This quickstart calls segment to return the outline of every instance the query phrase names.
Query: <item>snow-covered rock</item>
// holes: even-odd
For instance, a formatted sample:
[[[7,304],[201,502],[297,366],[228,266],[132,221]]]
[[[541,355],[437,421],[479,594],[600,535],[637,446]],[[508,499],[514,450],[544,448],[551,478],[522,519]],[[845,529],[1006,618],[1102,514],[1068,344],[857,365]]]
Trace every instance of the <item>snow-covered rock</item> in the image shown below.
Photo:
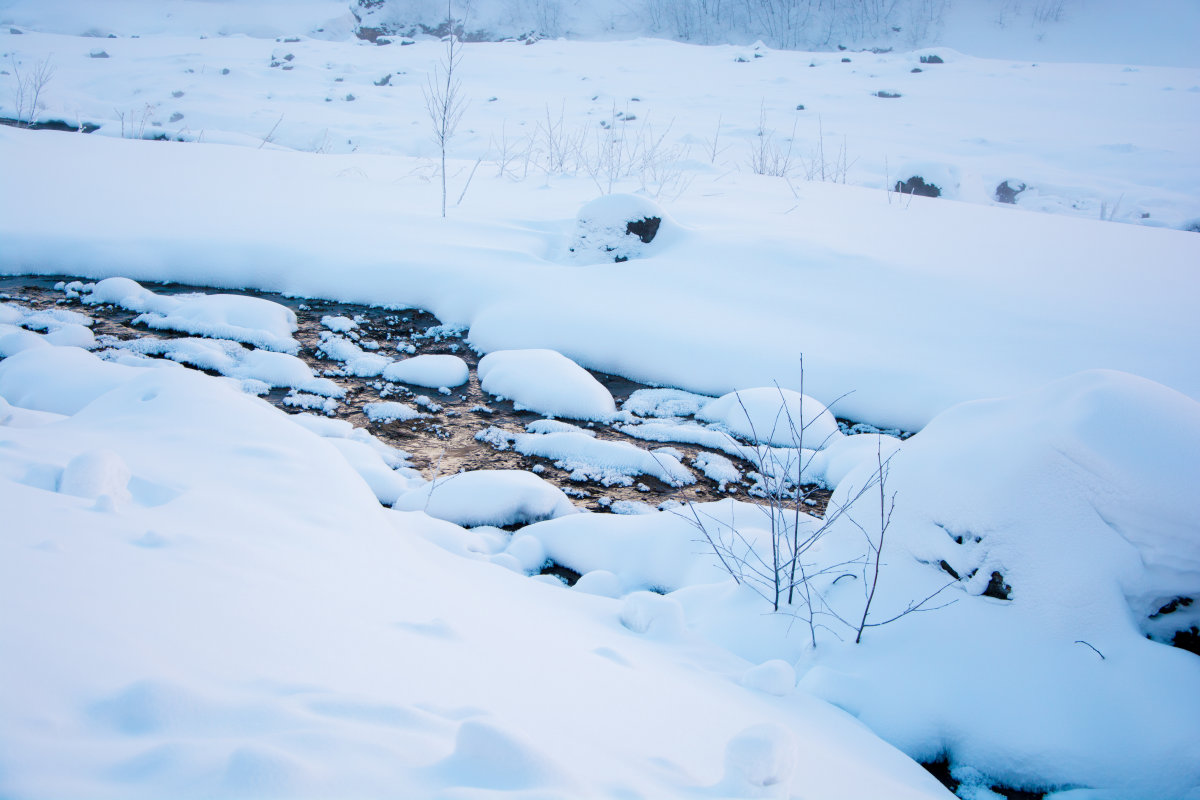
[[[578,213],[575,232],[569,248],[572,263],[587,264],[622,262],[651,255],[671,238],[674,221],[651,199],[637,195],[611,194],[602,196],[584,205]]]
[[[385,380],[410,384],[429,388],[456,387],[466,383],[469,377],[469,370],[465,361],[457,356],[442,354],[423,354],[391,363],[383,370],[382,376]]]
[[[491,352],[483,357],[478,364],[477,373],[484,391],[513,401],[517,409],[527,409],[546,415],[585,420],[605,420],[612,417],[617,410],[610,392],[584,369],[558,352],[540,349]]]
[[[424,511],[431,516],[467,527],[522,525],[576,513],[576,509],[561,490],[534,474],[519,470],[476,470],[438,478],[399,497],[392,507],[404,511]]]
[[[791,390],[774,387],[761,387],[728,393],[705,404],[696,414],[697,419],[721,425],[731,433],[751,442],[787,447],[802,447],[809,450],[820,450],[835,442],[841,435],[835,418],[825,406],[812,398]]]

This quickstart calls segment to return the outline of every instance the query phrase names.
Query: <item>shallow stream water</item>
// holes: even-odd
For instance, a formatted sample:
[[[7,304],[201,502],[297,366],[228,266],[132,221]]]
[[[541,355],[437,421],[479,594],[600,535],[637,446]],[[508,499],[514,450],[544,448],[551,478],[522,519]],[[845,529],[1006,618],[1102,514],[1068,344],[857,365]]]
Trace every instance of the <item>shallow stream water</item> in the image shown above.
[[[619,501],[632,501],[654,507],[670,502],[709,501],[733,495],[748,500],[753,483],[747,480],[721,488],[695,468],[696,484],[682,487],[671,486],[645,474],[634,479],[632,486],[610,485],[572,479],[570,471],[557,467],[551,460],[496,448],[474,437],[489,426],[520,434],[528,423],[544,417],[533,412],[515,410],[512,402],[490,396],[481,389],[475,370],[480,356],[464,340],[464,331],[447,330],[435,316],[417,309],[399,309],[290,297],[268,292],[211,289],[177,284],[147,284],[156,294],[211,293],[241,294],[265,299],[287,306],[296,313],[299,327],[293,335],[301,347],[298,354],[318,376],[330,377],[347,391],[331,415],[366,429],[385,442],[406,452],[413,466],[429,479],[468,469],[519,469],[532,471],[563,489],[577,505],[597,512],[630,507]],[[378,344],[377,352],[397,359],[416,354],[453,354],[465,360],[470,369],[470,381],[446,396],[428,388],[346,374],[341,363],[328,358],[320,350],[321,334],[329,330],[320,322],[326,316],[342,316],[357,320],[358,345]],[[92,330],[103,348],[109,344],[150,336],[169,338],[188,335],[132,324],[138,313],[107,305],[84,305],[54,286],[77,279],[67,276],[18,276],[0,278],[0,299],[17,302],[34,309],[69,308],[94,319]],[[364,405],[384,399],[422,405],[421,396],[441,407],[424,418],[403,422],[373,423],[363,412]],[[618,407],[636,390],[650,387],[617,376],[590,372],[613,395]],[[596,433],[597,438],[624,441],[652,450],[662,445],[636,440],[603,423],[580,423]],[[284,402],[290,390],[275,388],[264,398],[290,414],[304,410]],[[681,461],[689,466],[698,454],[712,451],[695,445],[673,443],[668,446],[682,454]],[[814,513],[821,513],[828,494],[818,489],[812,495]],[[752,471],[751,466],[718,452],[733,461],[744,475]]]

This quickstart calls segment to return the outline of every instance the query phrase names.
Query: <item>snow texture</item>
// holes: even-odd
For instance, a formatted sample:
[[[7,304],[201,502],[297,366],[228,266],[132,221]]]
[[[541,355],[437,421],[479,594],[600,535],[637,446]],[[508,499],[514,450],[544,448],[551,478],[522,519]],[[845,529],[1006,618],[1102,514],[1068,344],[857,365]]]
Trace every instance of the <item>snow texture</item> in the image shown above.
[[[469,103],[446,160],[458,201],[442,220],[428,126],[396,124],[396,109],[416,109],[445,43],[425,34],[385,47],[360,42],[347,0],[0,1],[0,117],[18,114],[15,70],[47,61],[56,69],[32,116],[100,128],[90,135],[1,126],[0,273],[86,276],[61,287],[65,298],[123,307],[148,326],[194,337],[97,353],[89,315],[0,300],[0,609],[0,702],[0,795],[16,797],[438,796],[940,798],[949,794],[912,759],[947,758],[963,797],[990,797],[995,782],[1069,797],[1194,799],[1200,782],[1200,660],[1168,642],[1200,623],[1200,571],[1194,493],[1200,482],[1200,373],[1196,369],[1200,101],[1195,2],[954,3],[933,17],[831,27],[819,51],[781,30],[754,44],[756,21],[632,13],[628,4],[478,3],[478,24],[595,37],[468,43],[460,74]],[[295,363],[295,318],[285,306],[240,295],[150,291],[144,281],[429,310],[442,323],[412,338],[485,352],[478,376],[485,390],[548,417],[618,421],[630,437],[714,448],[692,466],[717,480],[818,480],[833,490],[831,518],[777,517],[734,499],[633,514],[569,513],[563,498],[527,478],[452,478],[429,485],[394,448],[340,420],[285,414],[244,392],[291,387],[288,403],[334,411],[337,393]],[[694,481],[675,450],[650,451],[555,422],[482,436],[601,482]],[[772,553],[771,524],[786,537],[818,537],[804,555],[806,593],[776,614],[722,566],[707,538],[732,536],[747,555]],[[322,348],[353,376],[435,369],[381,355],[348,318],[328,317]],[[455,520],[500,522],[550,514],[513,534],[388,507],[408,498]],[[618,415],[612,395],[583,368],[667,388],[633,394]],[[780,396],[809,423],[802,446],[776,429]],[[902,196],[886,190],[917,175],[942,187],[941,198]],[[548,560],[582,574],[573,591],[542,570]],[[379,403],[368,417],[411,420],[411,405]],[[627,226],[652,214],[663,221],[649,244]],[[465,375],[460,364],[440,361],[435,389]],[[825,407],[877,429],[831,428]],[[444,9],[411,6],[413,20],[438,25]],[[895,14],[933,7],[901,1]]]

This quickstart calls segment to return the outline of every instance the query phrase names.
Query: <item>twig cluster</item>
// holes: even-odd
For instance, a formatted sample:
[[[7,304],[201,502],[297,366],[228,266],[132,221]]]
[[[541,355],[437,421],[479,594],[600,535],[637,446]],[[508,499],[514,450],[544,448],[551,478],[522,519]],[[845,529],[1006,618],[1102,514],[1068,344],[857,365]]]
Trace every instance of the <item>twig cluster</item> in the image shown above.
[[[14,96],[15,112],[18,127],[30,127],[36,124],[39,110],[42,106],[41,100],[44,89],[55,73],[50,55],[26,68],[15,56],[10,56],[11,71],[15,84]]]
[[[897,495],[887,492],[890,457],[884,458],[879,447],[876,468],[861,485],[842,494],[840,500],[831,500],[822,519],[811,516],[809,510],[816,487],[806,480],[806,471],[821,442],[813,450],[805,447],[806,434],[811,445],[813,419],[806,420],[802,402],[798,419],[794,418],[780,389],[780,407],[767,438],[760,437],[740,395],[738,399],[755,442],[777,440],[779,431],[791,438],[794,448],[774,448],[756,444],[758,463],[774,463],[776,467],[757,475],[761,510],[766,524],[760,529],[738,527],[733,519],[723,521],[691,504],[685,508],[690,520],[728,575],[766,601],[774,612],[788,613],[807,626],[810,642],[815,648],[819,628],[841,639],[841,631],[853,632],[856,644],[861,642],[865,629],[888,624],[917,611],[934,610],[928,606],[952,581],[926,597],[911,602],[901,611],[881,620],[871,614],[885,566],[884,549]],[[813,549],[834,531],[844,532],[852,527],[863,534],[864,550],[849,559],[821,563]],[[851,617],[831,603],[825,593],[844,578],[860,580],[864,590],[861,613]],[[870,497],[878,497],[878,527],[861,524],[848,512]],[[779,464],[779,453],[785,451],[794,454]],[[837,524],[844,516],[848,525]]]

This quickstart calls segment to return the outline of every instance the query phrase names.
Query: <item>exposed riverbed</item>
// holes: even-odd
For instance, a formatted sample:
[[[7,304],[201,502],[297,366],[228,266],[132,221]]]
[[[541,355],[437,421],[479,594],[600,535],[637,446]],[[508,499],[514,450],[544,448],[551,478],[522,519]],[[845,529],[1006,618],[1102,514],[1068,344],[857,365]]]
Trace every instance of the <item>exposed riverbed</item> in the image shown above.
[[[480,469],[518,469],[532,471],[563,489],[577,505],[596,511],[635,511],[644,505],[653,508],[669,502],[708,501],[731,495],[749,497],[754,487],[752,465],[694,444],[671,443],[669,447],[685,465],[708,453],[732,460],[743,477],[722,486],[696,469],[696,483],[675,487],[648,475],[637,476],[629,486],[582,479],[578,473],[553,460],[500,449],[475,437],[491,427],[516,434],[541,416],[483,392],[475,370],[480,357],[464,340],[465,331],[445,326],[435,316],[418,309],[399,309],[290,297],[266,292],[210,289],[176,284],[156,284],[151,287],[156,294],[210,293],[241,294],[270,300],[294,310],[299,325],[293,336],[300,344],[298,355],[318,375],[332,379],[346,391],[345,398],[316,411],[348,421],[407,453],[413,466],[427,478]],[[353,335],[357,344],[365,349],[398,358],[420,354],[451,354],[463,359],[471,369],[469,381],[445,394],[427,388],[349,374],[340,362],[330,359],[321,348],[323,334],[330,333],[322,319],[345,316],[356,323]],[[61,290],[62,284],[76,279],[66,276],[0,278],[0,298],[34,309],[67,308],[90,316],[100,351],[145,337],[172,338],[186,335],[133,324],[138,313],[113,305],[85,305]],[[427,415],[414,420],[383,423],[369,420],[363,406],[383,400],[399,400],[419,407]],[[650,387],[616,376],[595,372],[590,373],[610,391],[619,408],[633,392]],[[600,439],[623,441],[654,450],[661,445],[638,441],[609,424],[581,422]],[[264,398],[288,413],[302,412],[292,391],[274,388]],[[821,513],[828,493],[816,488],[810,494],[810,504],[815,513]]]

